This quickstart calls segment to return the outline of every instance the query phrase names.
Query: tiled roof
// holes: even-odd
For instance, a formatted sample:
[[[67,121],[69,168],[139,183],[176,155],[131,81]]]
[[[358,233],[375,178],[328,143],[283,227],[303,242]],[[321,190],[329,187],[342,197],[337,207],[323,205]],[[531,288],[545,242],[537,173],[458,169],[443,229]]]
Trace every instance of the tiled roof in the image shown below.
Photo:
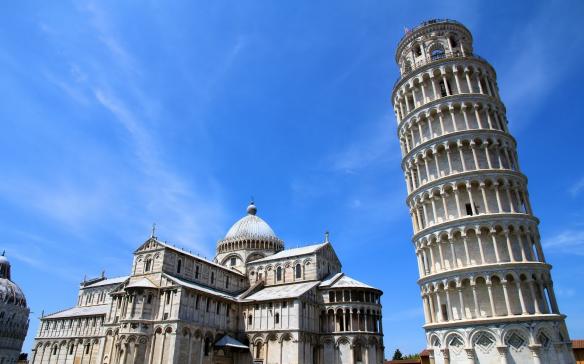
[[[249,349],[249,347],[243,344],[231,336],[225,335],[218,341],[215,344],[216,347],[232,347],[242,349]]]
[[[88,316],[105,315],[108,311],[110,304],[106,304],[104,305],[87,306],[79,307],[75,307],[44,316],[45,320],[47,318],[51,319],[60,318],[71,317]]]
[[[115,277],[102,280],[99,281],[95,283],[84,286],[83,288],[91,288],[95,287],[108,285],[119,284],[123,282],[130,277],[128,276],[122,276],[120,277]]]
[[[192,253],[180,248],[178,248],[169,244],[156,239],[156,242],[162,246],[179,252],[181,253],[189,256],[221,269],[234,273],[241,276],[245,276],[244,274],[236,270],[222,265],[212,261],[199,256],[195,255]]]
[[[179,284],[179,285],[194,289],[208,294],[220,297],[231,300],[236,300],[235,296],[228,293],[204,286],[197,283],[181,279],[170,275],[163,272],[163,276]]]
[[[271,300],[291,298],[295,298],[300,296],[320,283],[317,281],[312,281],[310,282],[306,282],[282,285],[272,286],[267,287],[248,296],[242,301],[258,301]]]
[[[330,285],[342,276],[345,273],[340,272],[335,274],[334,275],[325,277],[325,279],[321,282],[320,287],[326,287]]]
[[[572,343],[572,348],[575,349],[584,349],[584,340],[573,340]]]
[[[126,288],[140,287],[141,288],[158,288],[158,286],[157,286],[148,279],[144,277],[144,278],[138,280],[131,283],[126,286]]]
[[[361,282],[354,279],[348,276],[343,273],[338,273],[331,277],[328,278],[319,285],[319,287],[334,288],[358,288],[377,289],[373,287]]]
[[[252,261],[251,263],[265,262],[293,257],[315,253],[319,249],[330,243],[324,242],[326,243],[322,243],[296,248],[283,250],[273,255],[267,256],[267,257]]]

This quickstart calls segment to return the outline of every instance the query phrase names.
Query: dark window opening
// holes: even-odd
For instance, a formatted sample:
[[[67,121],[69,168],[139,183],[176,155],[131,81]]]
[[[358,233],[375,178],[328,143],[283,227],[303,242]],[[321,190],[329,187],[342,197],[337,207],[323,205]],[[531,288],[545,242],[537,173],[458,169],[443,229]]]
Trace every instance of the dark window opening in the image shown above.
[[[448,321],[448,315],[446,303],[441,305],[442,317],[444,321]]]
[[[466,203],[465,205],[466,209],[466,212],[467,216],[471,216],[473,215],[473,211],[470,203]]]
[[[298,279],[302,278],[302,268],[300,264],[297,264],[295,268],[295,277]]]
[[[415,56],[421,56],[422,52],[421,53],[421,48],[418,44],[414,49]]]
[[[279,313],[276,313],[274,317],[275,323],[278,324],[279,324],[280,318],[280,317]]]
[[[182,260],[179,259],[177,265],[177,273],[181,273],[182,264]]]

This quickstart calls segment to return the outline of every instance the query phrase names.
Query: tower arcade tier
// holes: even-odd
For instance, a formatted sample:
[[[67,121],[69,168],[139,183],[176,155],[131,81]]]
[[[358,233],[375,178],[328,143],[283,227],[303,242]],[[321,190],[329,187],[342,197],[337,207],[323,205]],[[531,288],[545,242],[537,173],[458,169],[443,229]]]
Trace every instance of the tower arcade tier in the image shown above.
[[[401,163],[408,192],[407,201],[414,230],[412,240],[417,256],[428,346],[436,363],[515,362],[528,363],[573,362],[568,334],[555,297],[550,273],[551,267],[546,261],[542,250],[538,228],[539,220],[534,216],[529,200],[526,176],[521,172],[516,151],[516,142],[507,127],[506,110],[499,96],[495,70],[486,60],[474,54],[472,36],[465,26],[453,20],[430,20],[405,33],[397,48],[396,58],[401,74],[393,89],[392,101],[398,124],[398,134],[403,158]]]

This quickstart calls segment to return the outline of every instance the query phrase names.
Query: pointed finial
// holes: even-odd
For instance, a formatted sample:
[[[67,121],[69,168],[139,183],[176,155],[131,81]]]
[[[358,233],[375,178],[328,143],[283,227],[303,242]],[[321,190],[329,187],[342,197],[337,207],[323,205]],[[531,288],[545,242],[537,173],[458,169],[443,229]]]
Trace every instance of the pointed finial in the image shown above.
[[[44,316],[44,308],[41,313],[41,318],[45,317]]]
[[[85,285],[87,277],[87,276],[85,273],[84,276],[83,282]]]
[[[3,256],[5,256],[5,250],[3,250],[2,255]]]
[[[327,243],[329,242],[329,235],[330,235],[328,230],[326,231],[325,232],[325,238],[324,242]]]
[[[152,226],[151,234],[151,238],[155,238],[156,236],[155,237],[156,227],[156,223],[153,223]]]
[[[101,278],[105,278],[105,270],[102,270],[101,274]]]

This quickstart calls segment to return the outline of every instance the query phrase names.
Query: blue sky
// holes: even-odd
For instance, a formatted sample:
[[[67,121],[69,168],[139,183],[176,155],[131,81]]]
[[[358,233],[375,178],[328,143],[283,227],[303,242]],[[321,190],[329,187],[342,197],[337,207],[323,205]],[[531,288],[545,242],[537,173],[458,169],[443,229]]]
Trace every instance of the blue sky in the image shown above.
[[[97,276],[104,268],[110,277],[129,273],[133,249],[146,239],[154,221],[160,238],[212,258],[215,243],[243,213],[252,194],[260,212],[289,247],[321,241],[327,228],[347,274],[383,289],[385,351],[417,352],[425,346],[415,256],[410,240],[412,227],[404,200],[406,196],[390,96],[398,72],[393,53],[404,29],[430,18],[453,18],[466,24],[474,34],[475,50],[495,66],[512,133],[518,138],[521,167],[528,176],[532,206],[540,219],[546,258],[552,263],[556,293],[573,338],[584,338],[584,206],[584,169],[579,148],[584,132],[582,121],[584,34],[581,29],[584,4],[578,1],[439,1],[368,1],[219,1],[194,3],[185,1],[5,2],[0,5],[0,227],[3,247],[12,261],[14,280],[25,290],[32,312],[30,329],[24,350],[29,351],[41,311],[50,312],[74,305],[78,286],[84,275]]]

